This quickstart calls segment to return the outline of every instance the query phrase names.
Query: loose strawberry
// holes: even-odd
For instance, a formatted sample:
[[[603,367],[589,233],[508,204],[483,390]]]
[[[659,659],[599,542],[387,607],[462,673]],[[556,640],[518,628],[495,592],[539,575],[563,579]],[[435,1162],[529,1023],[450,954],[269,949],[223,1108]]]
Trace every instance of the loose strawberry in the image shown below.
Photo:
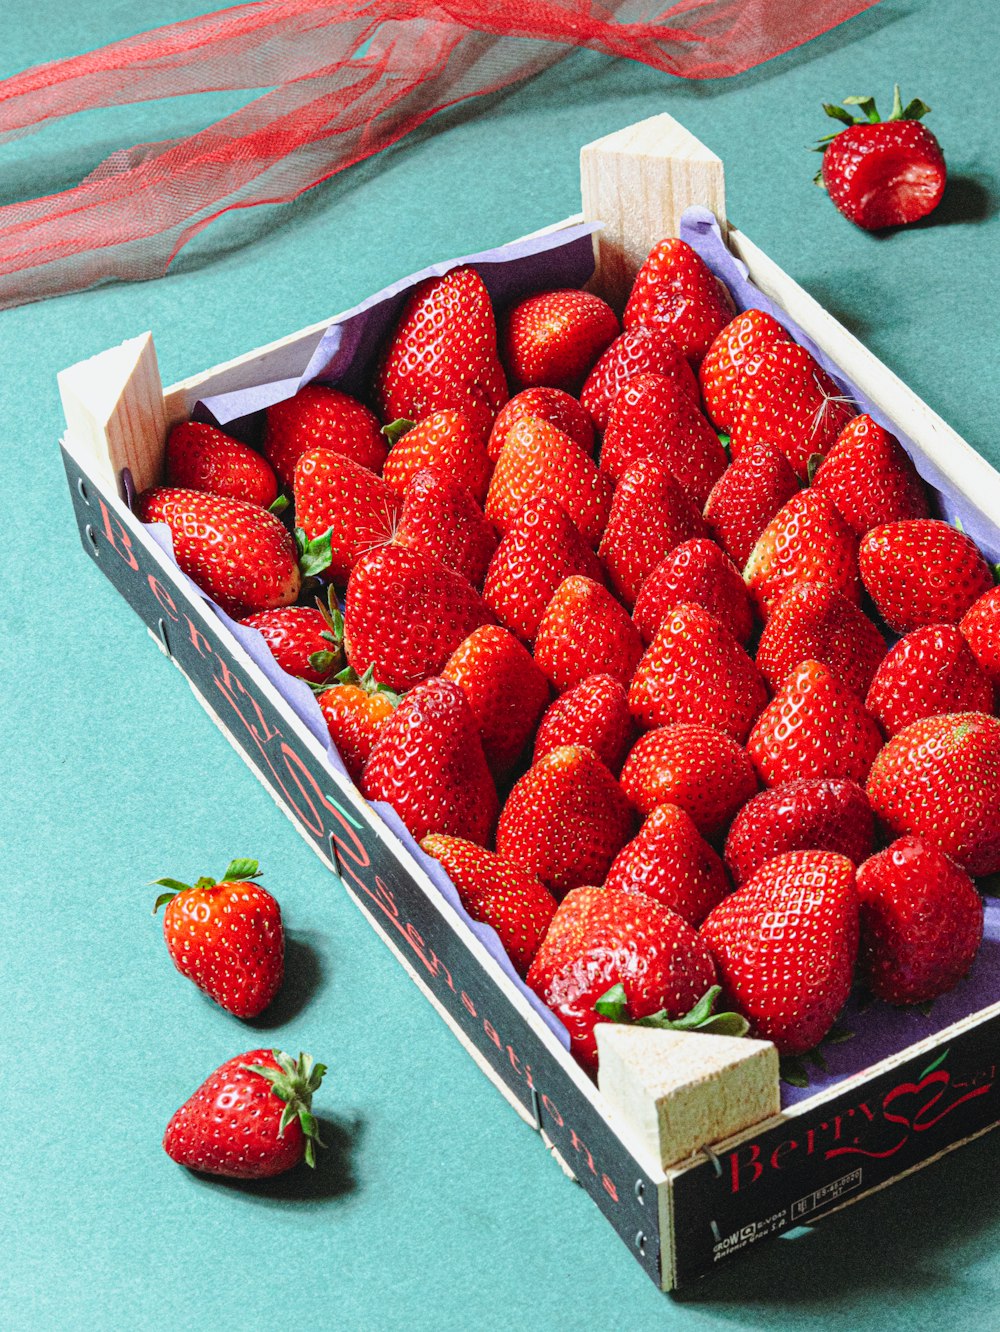
[[[666,238],[655,245],[636,276],[622,319],[627,330],[646,325],[672,340],[696,369],[717,335],[732,319],[733,309],[728,293],[693,249],[685,242],[676,238]]]
[[[715,485],[705,506],[704,515],[712,536],[726,551],[740,570],[744,568],[757,542],[770,522],[799,489],[798,480],[788,461],[777,447],[764,439],[745,447]]]
[[[208,424],[189,421],[176,424],[170,432],[166,445],[165,460],[167,482],[170,486],[191,489],[242,500],[267,508],[277,499],[278,486],[270,465],[259,453]]]
[[[645,643],[651,642],[667,615],[680,603],[693,603],[702,607],[740,642],[746,645],[753,631],[754,617],[750,599],[740,572],[716,543],[706,538],[695,538],[678,546],[657,565],[643,583],[635,602],[633,617]]]
[[[861,414],[848,422],[812,476],[812,487],[826,495],[857,534],[863,536],[874,527],[897,521],[929,517],[929,508],[925,488],[911,461],[896,439],[867,415]]]
[[[695,723],[711,726],[744,743],[756,718],[768,703],[768,691],[756,666],[733,635],[700,606],[684,602],[669,612],[637,667],[629,689],[629,705],[633,716],[644,729],[676,723]]]
[[[886,623],[897,633],[904,634],[914,629],[933,624],[957,624],[979,597],[993,588],[992,571],[972,540],[943,521],[928,518],[894,523],[873,529],[863,538],[858,555],[863,584]]]
[[[486,519],[470,493],[461,483],[436,466],[417,472],[404,493],[402,509],[394,538],[394,542],[436,559],[463,577],[475,587],[480,587],[499,540],[496,530]]]
[[[537,665],[559,692],[571,689],[592,674],[608,674],[624,685],[628,683],[642,654],[642,644],[637,630],[625,610],[603,586],[583,576],[575,575],[562,582],[547,606],[539,623],[534,652]]]
[[[843,778],[808,778],[795,780],[759,793],[740,810],[730,828],[725,845],[725,861],[737,885],[747,881],[769,860],[792,851],[832,851],[859,865],[871,852],[874,836],[874,817],[864,790],[854,782]]]
[[[699,381],[707,413],[715,425],[723,431],[732,432],[742,397],[742,371],[745,364],[754,354],[775,343],[790,341],[788,333],[769,313],[756,309],[749,309],[734,317],[716,336],[699,368]]]
[[[168,952],[178,971],[229,1012],[240,1018],[255,1018],[268,1007],[281,987],[284,968],[284,938],[280,906],[274,897],[255,881],[260,874],[257,860],[241,859],[231,861],[220,881],[201,876],[193,886],[167,877],[155,880],[156,885],[167,889],[157,897],[153,911],[166,904],[162,929]]]
[[[690,816],[677,805],[665,804],[653,809],[635,838],[624,847],[613,863],[605,882],[609,890],[641,893],[667,907],[697,929],[709,912],[732,890],[725,867],[716,852],[703,840]]]
[[[488,455],[494,463],[499,456],[511,427],[518,421],[527,417],[536,417],[548,422],[570,437],[590,456],[594,455],[595,439],[594,425],[588,413],[575,397],[557,388],[541,386],[526,389],[510,398],[497,415],[488,442]]]
[[[781,1054],[800,1054],[812,1048],[828,1033],[849,995],[858,948],[859,927],[854,865],[844,857],[823,851],[795,851],[766,862],[751,879],[714,909],[699,931],[714,957],[727,1001],[748,1018],[754,1035],[773,1042]]]
[[[1000,689],[1000,587],[995,587],[982,595],[965,614],[958,625],[982,669],[991,680],[995,688]]]
[[[322,684],[343,667],[343,618],[331,591],[328,602],[317,599],[315,606],[287,606],[261,611],[242,619],[241,623],[258,631],[278,665],[285,672],[313,684]]]
[[[607,427],[611,408],[618,393],[630,379],[642,373],[656,373],[676,383],[678,387],[689,395],[694,405],[699,405],[700,395],[696,378],[682,350],[673,342],[651,328],[635,327],[624,333],[611,344],[594,366],[581,391],[580,400],[601,432]]]
[[[825,582],[849,601],[858,602],[860,595],[857,537],[830,502],[820,493],[809,490],[795,494],[770,522],[754,548],[744,569],[744,578],[762,615],[766,619],[784,593],[796,582]]]
[[[364,767],[383,727],[400,701],[396,694],[374,679],[374,666],[370,666],[361,677],[350,666],[340,672],[331,686],[318,695],[317,699],[331,738],[353,782],[360,785]]]
[[[907,835],[864,863],[856,876],[861,916],[860,972],[875,996],[894,1005],[926,1003],[935,1000],[955,987],[971,968],[983,936],[984,904],[969,875],[932,843]]]
[[[679,724],[661,728],[644,735],[632,749],[621,772],[621,788],[640,812],[648,815],[656,805],[677,804],[690,815],[702,836],[712,838],[726,827],[736,813],[759,789],[754,769],[744,749],[728,735],[706,726]]]
[[[890,737],[915,721],[934,715],[963,712],[991,712],[993,705],[993,686],[979,665],[959,629],[952,625],[934,625],[912,631],[895,645],[882,663],[868,691],[866,706]]]
[[[913,223],[933,211],[944,193],[947,173],[944,157],[936,137],[919,121],[931,109],[917,98],[903,108],[897,84],[892,111],[887,121],[881,121],[873,97],[845,97],[843,107],[824,103],[825,113],[846,126],[823,139],[816,149],[824,154],[816,181],[826,188],[839,211],[861,228],[872,230]],[[856,119],[852,112],[856,105],[864,118]]]
[[[872,766],[866,790],[874,811],[894,836],[912,834],[931,841],[975,877],[1000,872],[1000,719],[980,713],[961,713],[927,718],[911,724],[888,742]]]
[[[860,697],[864,696],[886,654],[886,643],[877,627],[857,606],[824,581],[793,582],[775,603],[760,640],[756,656],[756,664],[772,690],[778,689],[801,662],[808,659],[819,661]]]
[[[325,576],[342,584],[347,579],[355,563],[362,554],[384,545],[391,539],[399,515],[400,501],[396,493],[382,478],[343,455],[325,448],[313,448],[302,454],[296,466],[293,485],[297,523],[310,541],[329,531],[331,558]]]
[[[457,891],[463,906],[472,918],[493,927],[519,975],[525,975],[556,911],[557,901],[540,882],[513,862],[468,841],[443,835],[433,835],[422,839],[421,848],[443,866]]]
[[[291,486],[298,461],[303,454],[315,448],[323,448],[345,456],[358,465],[374,472],[380,472],[387,453],[387,444],[380,431],[380,422],[371,410],[343,391],[312,383],[301,389],[294,395],[267,408],[263,452],[285,486]]]
[[[609,305],[596,295],[576,289],[560,289],[537,293],[524,299],[512,308],[506,320],[503,344],[503,358],[513,383],[520,387],[548,386],[576,393],[599,357],[620,332],[619,320]]]
[[[433,833],[447,834],[485,845],[491,836],[498,809],[496,790],[482,748],[475,718],[461,687],[453,681],[434,678],[412,688],[381,728],[363,772],[362,791],[367,799],[389,803],[417,842]]]
[[[478,505],[485,501],[492,469],[486,449],[484,431],[459,410],[443,409],[427,415],[416,425],[402,421],[384,429],[394,441],[382,470],[383,480],[403,497],[414,476],[429,467],[437,468],[465,487]]]
[[[496,852],[534,876],[558,898],[577,886],[603,881],[614,858],[635,831],[635,815],[617,782],[592,751],[582,746],[565,746],[552,751],[528,770],[513,787],[500,815],[496,833]]]
[[[533,762],[537,763],[555,749],[568,745],[579,745],[592,749],[613,775],[617,776],[635,736],[635,725],[629,711],[627,690],[621,682],[606,674],[596,674],[587,677],[555,700],[544,713],[535,738]]]
[[[262,1179],[281,1174],[305,1160],[310,1167],[315,1165],[315,1146],[323,1146],[312,1110],[312,1098],[322,1081],[327,1066],[315,1063],[310,1055],[300,1054],[297,1061],[279,1050],[256,1049],[228,1060],[209,1076],[169,1121],[163,1140],[164,1151],[177,1163],[199,1172],[239,1179]]]

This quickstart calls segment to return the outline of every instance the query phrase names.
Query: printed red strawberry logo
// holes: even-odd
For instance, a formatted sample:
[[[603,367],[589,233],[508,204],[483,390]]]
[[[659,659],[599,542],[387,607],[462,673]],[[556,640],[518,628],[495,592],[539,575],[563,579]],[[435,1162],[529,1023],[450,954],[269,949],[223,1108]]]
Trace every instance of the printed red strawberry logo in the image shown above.
[[[634,746],[622,770],[620,781],[625,794],[640,812],[648,814],[659,804],[676,804],[690,815],[702,836],[715,837],[730,823],[736,813],[759,789],[757,776],[745,750],[728,735],[707,726],[679,724],[660,728],[645,735]]]
[[[695,407],[699,405],[700,395],[696,378],[682,350],[671,340],[652,328],[639,325],[628,330],[613,342],[595,364],[581,391],[580,399],[599,431],[604,431],[608,425],[610,410],[620,390],[636,375],[653,372],[668,379],[689,396]]]
[[[503,342],[503,358],[513,383],[520,387],[547,386],[574,393],[578,391],[595,362],[620,332],[619,322],[613,310],[598,296],[581,290],[560,289],[540,292],[526,298],[514,306],[507,317]]]
[[[535,737],[533,762],[537,763],[555,749],[568,745],[584,746],[592,750],[613,775],[617,776],[635,736],[636,728],[629,709],[627,690],[620,681],[607,674],[593,674],[568,690],[551,704],[543,716]]]
[[[387,453],[387,444],[380,431],[380,421],[370,409],[340,390],[312,383],[302,388],[294,395],[267,408],[263,447],[264,453],[285,486],[291,487],[297,462],[303,454],[315,448],[328,449],[373,472],[380,472]]]
[[[748,309],[735,317],[717,334],[699,368],[699,381],[707,413],[716,426],[727,433],[732,433],[742,396],[742,372],[745,364],[754,354],[775,343],[790,341],[788,333],[771,315],[758,309]]]
[[[303,454],[296,465],[293,486],[297,524],[309,541],[329,532],[330,559],[325,576],[343,585],[360,555],[390,541],[399,515],[400,503],[398,495],[383,479],[345,456],[325,448],[313,448]]]
[[[886,643],[877,627],[856,605],[824,581],[793,582],[775,603],[760,640],[755,661],[771,689],[778,689],[797,666],[807,659],[821,662],[839,679],[861,697],[865,695],[886,654]]]
[[[191,421],[177,424],[170,430],[165,451],[166,480],[169,486],[196,490],[243,500],[268,509],[278,496],[278,486],[271,466],[259,453],[210,425]]]
[[[811,477],[812,488],[826,495],[857,534],[861,537],[875,527],[897,521],[929,517],[929,509],[925,488],[910,459],[896,440],[869,416],[862,414],[849,421]]]
[[[261,611],[244,618],[241,623],[258,631],[281,670],[311,684],[322,685],[343,666],[343,618],[330,589],[327,602],[317,599],[315,606],[288,606]]]
[[[415,476],[428,467],[438,468],[465,488],[479,506],[484,503],[492,470],[486,447],[484,430],[459,410],[445,409],[431,413],[416,424],[402,419],[383,429],[393,444],[382,471],[383,480],[402,497]]]
[[[890,737],[913,722],[932,715],[967,712],[990,712],[993,706],[994,688],[981,668],[961,632],[952,625],[936,625],[914,630],[898,642],[886,656],[873,680],[866,699],[866,706]]]
[[[733,310],[729,294],[700,257],[686,242],[672,237],[660,241],[653,248],[638,272],[624,312],[623,322],[627,331],[639,326],[650,327],[676,344],[694,367],[698,367],[718,333],[731,321]]]
[[[704,515],[711,534],[742,571],[767,525],[799,489],[797,477],[783,453],[767,440],[761,440],[745,446],[714,486],[705,506]]]
[[[712,910],[732,889],[723,861],[702,837],[690,816],[676,805],[664,804],[653,809],[635,838],[624,847],[613,863],[605,882],[608,889],[642,894],[663,904],[696,928]]]
[[[594,455],[595,435],[593,422],[585,408],[571,395],[557,388],[539,386],[524,390],[509,399],[496,417],[488,443],[488,455],[494,463],[499,456],[511,427],[518,421],[528,417],[538,418],[554,426],[572,439],[590,456]]]
[[[893,630],[902,635],[928,624],[957,624],[977,600],[994,586],[991,570],[971,538],[941,520],[919,519],[888,524],[871,530],[860,543],[859,562],[862,580],[878,611]]]
[[[624,685],[630,680],[642,654],[642,645],[637,629],[625,610],[601,584],[575,574],[560,584],[545,610],[538,625],[534,654],[537,665],[558,691],[569,690],[594,674],[608,674]]]
[[[350,666],[338,673],[334,682],[316,696],[332,741],[352,781],[360,786],[364,767],[383,727],[399,702],[398,695],[374,679],[374,666],[369,666],[361,677]]]

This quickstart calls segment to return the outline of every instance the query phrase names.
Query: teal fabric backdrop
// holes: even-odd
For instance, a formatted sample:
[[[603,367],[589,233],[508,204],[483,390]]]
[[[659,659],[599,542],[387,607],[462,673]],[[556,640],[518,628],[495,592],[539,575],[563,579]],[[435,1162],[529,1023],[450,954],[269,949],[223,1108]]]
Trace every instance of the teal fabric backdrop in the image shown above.
[[[890,0],[804,49],[727,83],[684,83],[590,54],[576,54],[532,84],[443,116],[416,136],[285,208],[225,219],[198,239],[160,282],[112,287],[0,314],[0,391],[3,485],[2,667],[4,884],[0,893],[0,974],[3,993],[0,1260],[4,1328],[185,1329],[312,1325],[324,1328],[818,1328],[839,1317],[855,1328],[997,1327],[1000,1135],[989,1136],[794,1240],[778,1240],[676,1299],[659,1296],[595,1209],[473,1065],[340,890],[195,704],[185,685],[77,545],[56,446],[62,424],[54,375],[65,365],[151,327],[167,383],[322,318],[430,261],[486,248],[577,211],[579,145],[666,108],[725,158],[730,216],[998,465],[995,258],[998,252],[997,105],[986,76],[1000,52],[992,7],[977,0]],[[308,1050],[331,1065],[319,1102],[332,1147],[314,1178],[299,1172],[264,1189],[196,1178],[169,1163],[158,1143],[170,1113],[223,1058],[263,1043]],[[258,855],[290,927],[289,981],[272,1017],[245,1027],[200,997],[168,964],[146,881],[220,870],[233,855]],[[804,148],[825,130],[819,102],[872,91],[888,103],[893,79],[929,102],[954,180],[933,224],[878,239],[853,230],[809,182],[816,161]],[[0,199],[9,200],[68,186],[117,146],[191,131],[239,101],[222,95],[95,114],[0,149]],[[116,0],[102,6],[35,0],[0,12],[0,75],[201,10],[199,0]]]

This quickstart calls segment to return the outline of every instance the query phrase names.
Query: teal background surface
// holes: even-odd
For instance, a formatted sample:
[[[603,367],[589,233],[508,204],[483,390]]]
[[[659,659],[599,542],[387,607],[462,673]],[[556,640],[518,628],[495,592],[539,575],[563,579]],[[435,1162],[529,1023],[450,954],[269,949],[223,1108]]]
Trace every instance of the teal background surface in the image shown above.
[[[1000,464],[996,338],[998,222],[997,106],[985,76],[1000,54],[994,8],[980,0],[889,0],[804,49],[730,81],[690,84],[584,52],[529,84],[446,114],[405,142],[285,207],[225,218],[185,250],[166,279],[103,289],[0,313],[3,533],[0,596],[3,887],[0,893],[1,1090],[0,1324],[6,1328],[201,1329],[299,1324],[323,1328],[814,1329],[842,1319],[855,1328],[1000,1327],[999,1135],[991,1135],[794,1239],[774,1241],[674,1299],[658,1295],[601,1216],[487,1082],[190,696],[186,686],[78,546],[56,446],[62,423],[54,376],[59,368],[151,327],[167,383],[329,315],[426,263],[497,244],[577,211],[580,144],[666,108],[725,158],[730,216],[995,463]],[[224,1057],[272,1042],[325,1059],[331,1069],[318,1101],[332,1146],[314,1178],[300,1171],[265,1188],[215,1183],[172,1166],[159,1142],[169,1114]],[[201,997],[167,962],[147,880],[219,871],[233,855],[258,855],[284,910],[291,938],[287,987],[268,1019],[242,1025]],[[804,148],[826,130],[818,103],[860,91],[889,101],[893,79],[930,103],[953,179],[933,224],[879,238],[852,229],[809,182],[816,161]],[[246,98],[213,96],[92,114],[0,148],[0,201],[66,188],[117,146],[190,132]],[[0,11],[0,76],[200,11],[199,0],[116,0],[101,7],[40,0]]]

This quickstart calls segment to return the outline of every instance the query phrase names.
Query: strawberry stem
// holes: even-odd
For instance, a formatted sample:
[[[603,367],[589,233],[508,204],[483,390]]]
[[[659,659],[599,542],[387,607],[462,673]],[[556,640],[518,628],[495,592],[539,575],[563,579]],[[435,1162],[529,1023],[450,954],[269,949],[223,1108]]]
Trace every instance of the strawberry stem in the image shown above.
[[[157,896],[151,913],[156,915],[160,907],[169,902],[180,893],[214,887],[217,883],[234,882],[245,882],[259,878],[261,873],[257,859],[241,858],[230,861],[221,879],[217,880],[209,876],[200,876],[193,885],[171,878],[159,878],[151,882],[150,886],[160,886],[169,890]]]
[[[278,1069],[271,1068],[261,1065],[242,1065],[244,1069],[265,1078],[270,1084],[272,1093],[285,1103],[279,1124],[278,1136],[282,1138],[289,1124],[298,1119],[305,1139],[304,1158],[309,1167],[315,1167],[315,1147],[325,1147],[320,1137],[318,1123],[311,1110],[313,1093],[320,1087],[327,1069],[325,1065],[315,1062],[312,1056],[301,1052],[297,1061],[284,1052],[275,1049],[271,1052]]]
[[[640,1019],[632,1019],[628,1012],[627,996],[623,985],[619,982],[604,993],[594,1004],[597,1013],[615,1023],[669,1030],[690,1031],[739,1037],[747,1035],[750,1025],[743,1016],[734,1012],[714,1013],[714,1006],[721,992],[721,986],[711,986],[686,1015],[672,1020],[664,1010]]]

